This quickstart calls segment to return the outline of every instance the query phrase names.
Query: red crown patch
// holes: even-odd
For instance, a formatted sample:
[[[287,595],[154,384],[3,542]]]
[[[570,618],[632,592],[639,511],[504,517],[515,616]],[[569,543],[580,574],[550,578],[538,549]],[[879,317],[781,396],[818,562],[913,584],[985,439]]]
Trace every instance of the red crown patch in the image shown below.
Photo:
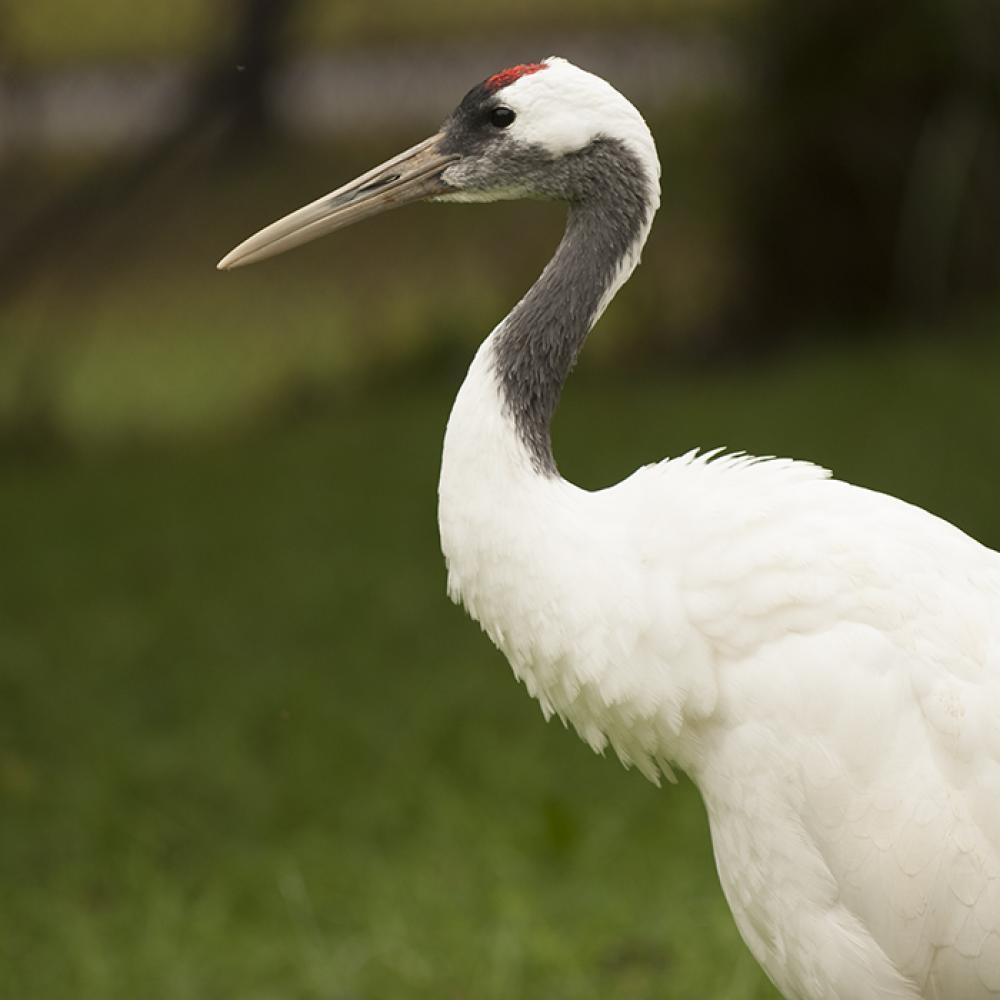
[[[532,64],[522,64],[505,69],[491,76],[484,81],[484,85],[487,90],[494,92],[509,85],[524,76],[535,73],[546,68],[545,63],[534,63]]]

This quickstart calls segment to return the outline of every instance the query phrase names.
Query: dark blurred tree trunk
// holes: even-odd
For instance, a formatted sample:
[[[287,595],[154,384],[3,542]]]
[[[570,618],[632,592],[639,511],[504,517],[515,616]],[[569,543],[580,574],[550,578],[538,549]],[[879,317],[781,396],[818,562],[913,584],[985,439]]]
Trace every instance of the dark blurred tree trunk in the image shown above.
[[[994,0],[894,0],[876,5],[863,0],[820,0],[807,4],[768,0],[763,7],[752,56],[758,71],[743,171],[747,276],[746,310],[763,339],[804,320],[866,321],[892,310],[907,312],[936,308],[998,288],[1000,261],[1000,8]]]
[[[269,84],[284,52],[288,24],[297,4],[296,0],[242,0],[237,7],[231,59],[222,61],[204,74],[203,83],[195,105],[207,116],[221,115],[226,121],[230,139],[238,145],[256,141],[276,129],[268,100]]]

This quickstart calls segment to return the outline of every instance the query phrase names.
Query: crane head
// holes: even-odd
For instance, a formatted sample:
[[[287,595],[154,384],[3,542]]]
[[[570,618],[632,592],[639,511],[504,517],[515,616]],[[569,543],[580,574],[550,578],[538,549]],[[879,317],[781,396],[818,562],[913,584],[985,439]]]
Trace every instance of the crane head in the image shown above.
[[[623,178],[631,189],[641,187],[654,210],[659,198],[659,165],[650,131],[636,109],[606,81],[554,56],[539,63],[519,65],[494,74],[468,92],[437,133],[345,185],[269,225],[236,247],[219,262],[219,269],[229,269],[264,259],[376,214],[416,200],[485,201],[520,198],[541,198],[578,202],[587,200],[596,190]],[[593,154],[602,151],[599,163]]]

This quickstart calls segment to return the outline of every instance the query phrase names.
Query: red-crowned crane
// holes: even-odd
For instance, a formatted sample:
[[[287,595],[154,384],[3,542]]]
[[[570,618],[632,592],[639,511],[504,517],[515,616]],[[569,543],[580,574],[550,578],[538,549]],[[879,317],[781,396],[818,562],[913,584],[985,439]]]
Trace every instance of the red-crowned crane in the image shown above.
[[[468,201],[540,197],[568,202],[566,234],[539,279],[481,345],[457,397],[446,431],[439,488],[439,527],[451,594],[479,622],[546,713],[562,716],[597,751],[609,746],[653,781],[677,765],[693,778],[706,804],[721,883],[743,938],[777,987],[788,998],[976,1000],[1000,994],[1000,556],[944,521],[897,499],[834,480],[814,465],[797,461],[689,454],[646,467],[609,489],[587,492],[560,477],[550,446],[550,425],[563,385],[590,329],[636,265],[659,202],[659,164],[652,136],[637,110],[609,84],[560,58],[498,72],[471,90],[434,136],[254,235],[219,262],[222,269],[248,264],[392,207],[419,199]]]

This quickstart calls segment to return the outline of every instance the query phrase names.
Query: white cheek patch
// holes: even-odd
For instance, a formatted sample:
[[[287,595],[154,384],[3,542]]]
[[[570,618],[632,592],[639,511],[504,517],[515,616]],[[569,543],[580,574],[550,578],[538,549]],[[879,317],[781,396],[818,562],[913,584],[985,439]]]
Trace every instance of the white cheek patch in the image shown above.
[[[572,104],[568,107],[565,98],[557,99],[550,93],[539,93],[523,95],[525,99],[517,100],[517,95],[511,95],[510,105],[518,116],[508,131],[519,142],[542,147],[555,156],[561,156],[582,149],[592,140],[594,132],[591,116],[583,108],[581,114]]]
[[[515,112],[516,118],[508,130],[512,138],[544,149],[555,158],[584,148],[597,138],[605,137],[623,140],[650,171],[651,178],[659,178],[659,167],[652,138],[644,121],[631,103],[605,81],[559,58],[545,59],[545,68],[520,78],[497,92],[498,100]]]

